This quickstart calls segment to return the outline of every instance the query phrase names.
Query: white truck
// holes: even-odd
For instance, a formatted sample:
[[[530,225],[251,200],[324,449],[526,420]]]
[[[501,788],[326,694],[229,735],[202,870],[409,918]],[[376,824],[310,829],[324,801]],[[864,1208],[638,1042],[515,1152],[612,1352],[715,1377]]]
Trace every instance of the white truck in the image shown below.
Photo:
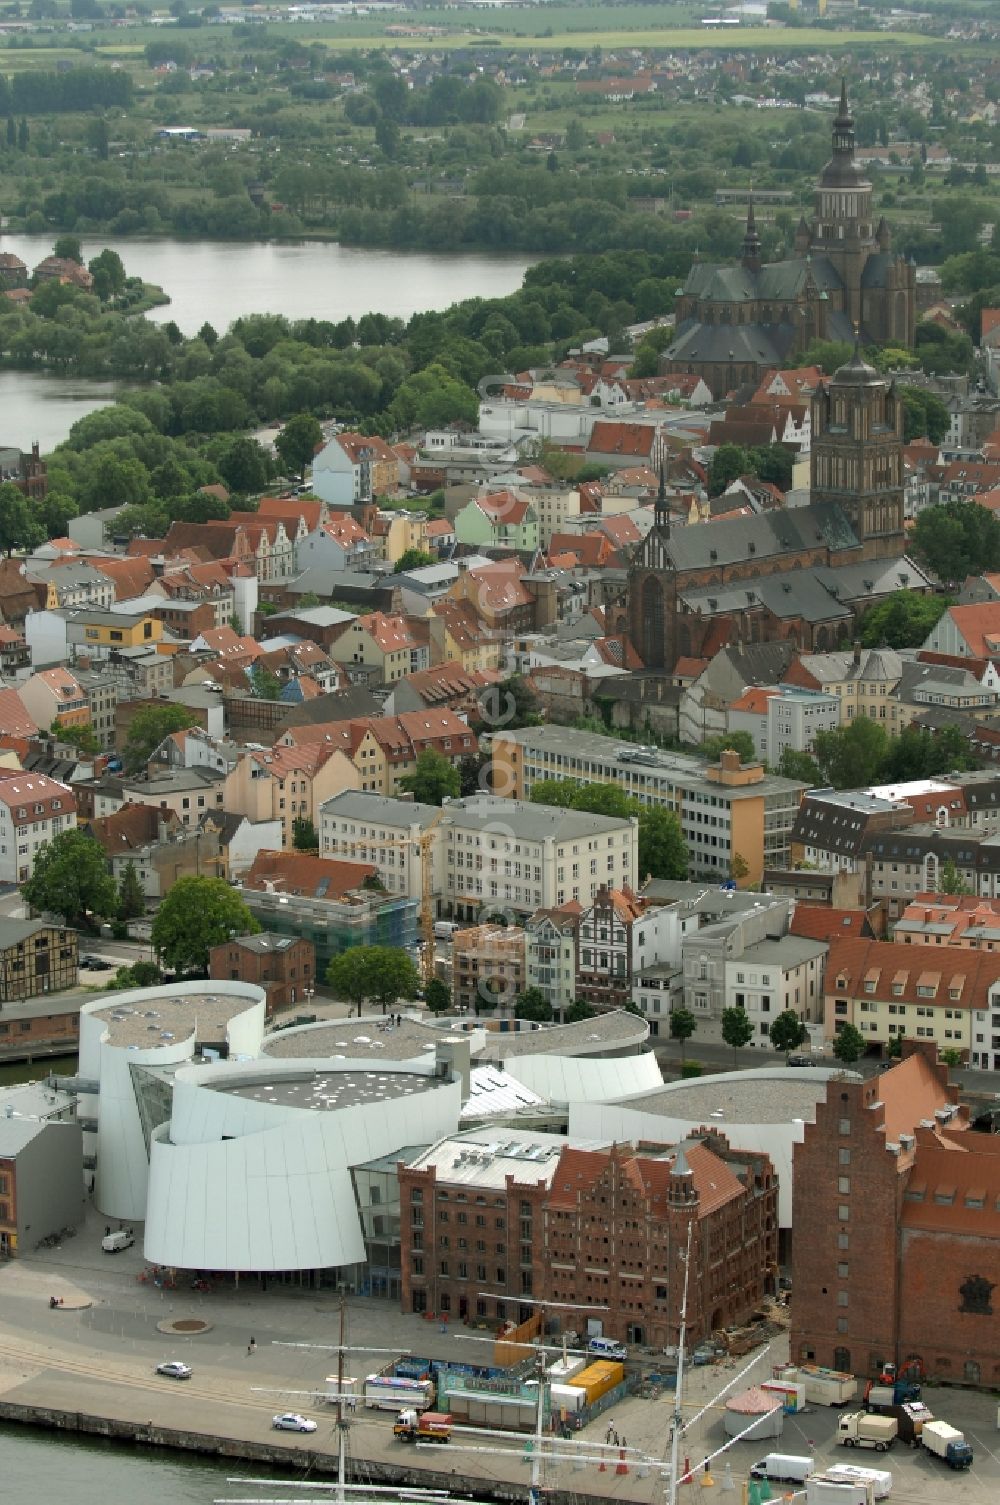
[[[894,1416],[878,1415],[859,1411],[842,1415],[839,1420],[837,1436],[837,1442],[848,1447],[870,1448],[882,1452],[888,1451],[896,1439],[898,1432],[898,1421]]]
[[[962,1432],[943,1421],[933,1420],[924,1423],[920,1431],[919,1444],[944,1461],[954,1470],[969,1468],[973,1461],[973,1450],[964,1437]]]
[[[133,1229],[120,1229],[103,1236],[101,1244],[103,1252],[112,1253],[122,1252],[127,1249],[134,1246],[135,1242]]]
[[[830,1478],[827,1473],[810,1475],[805,1482],[806,1505],[874,1505],[874,1494],[870,1482],[858,1481],[853,1483]]]
[[[862,1484],[871,1488],[874,1500],[883,1500],[891,1494],[893,1478],[890,1471],[873,1469],[850,1464],[832,1464],[825,1469],[825,1476],[835,1482],[854,1484]]]
[[[814,1470],[814,1459],[810,1456],[794,1455],[772,1452],[752,1465],[749,1472],[752,1478],[765,1479],[776,1482],[803,1483]]]
[[[773,1372],[773,1378],[789,1380],[803,1385],[807,1403],[835,1406],[843,1405],[857,1398],[858,1382],[854,1375],[816,1365],[804,1364],[797,1366],[780,1366]]]

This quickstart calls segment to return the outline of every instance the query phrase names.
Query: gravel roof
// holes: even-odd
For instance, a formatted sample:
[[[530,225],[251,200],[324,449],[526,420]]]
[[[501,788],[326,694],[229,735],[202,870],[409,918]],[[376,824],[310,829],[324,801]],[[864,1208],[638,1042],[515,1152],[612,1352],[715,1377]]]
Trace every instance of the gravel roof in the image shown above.
[[[700,1121],[705,1124],[746,1123],[785,1123],[795,1119],[814,1122],[816,1102],[825,1096],[827,1081],[841,1074],[840,1069],[814,1068],[782,1069],[765,1072],[721,1074],[697,1081],[685,1082],[619,1100],[617,1104],[645,1112]]]

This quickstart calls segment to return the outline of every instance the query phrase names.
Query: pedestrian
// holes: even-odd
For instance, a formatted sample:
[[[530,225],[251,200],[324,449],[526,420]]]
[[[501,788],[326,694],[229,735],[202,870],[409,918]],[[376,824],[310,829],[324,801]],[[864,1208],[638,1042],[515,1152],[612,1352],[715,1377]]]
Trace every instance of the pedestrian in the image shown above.
[[[254,1354],[256,1349],[256,1343],[254,1338],[252,1335],[249,1341],[247,1350],[248,1356]]]
[[[620,1446],[623,1450],[627,1449],[628,1444],[626,1439],[623,1434],[620,1439]]]
[[[619,1447],[619,1435],[616,1429],[613,1433],[612,1441],[615,1447]]]
[[[610,1444],[612,1442],[614,1431],[613,1424],[609,1419],[609,1421],[606,1433],[606,1444]]]

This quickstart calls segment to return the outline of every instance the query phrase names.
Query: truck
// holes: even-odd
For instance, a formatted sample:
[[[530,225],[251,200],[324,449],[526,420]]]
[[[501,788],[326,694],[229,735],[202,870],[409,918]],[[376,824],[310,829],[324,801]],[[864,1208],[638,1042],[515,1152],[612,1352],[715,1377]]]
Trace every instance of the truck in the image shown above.
[[[943,1421],[932,1420],[923,1424],[920,1433],[920,1444],[930,1452],[943,1460],[954,1470],[969,1468],[974,1460],[973,1450],[966,1440],[962,1432]]]
[[[873,1407],[869,1400],[869,1408],[886,1417],[894,1417],[897,1424],[897,1436],[903,1442],[909,1445],[917,1445],[923,1424],[934,1419],[933,1415],[924,1402],[917,1400],[897,1405]]]
[[[873,1505],[874,1497],[871,1482],[857,1481],[852,1483],[841,1480],[831,1479],[826,1473],[809,1476],[805,1482],[806,1505]]]
[[[451,1435],[453,1423],[451,1414],[428,1411],[419,1412],[411,1406],[399,1411],[393,1429],[393,1436],[401,1441],[415,1444],[420,1442],[447,1443]]]
[[[882,1452],[888,1451],[894,1442],[898,1432],[896,1417],[869,1413],[864,1410],[842,1415],[839,1420],[836,1442],[848,1447],[870,1448]]]
[[[825,1469],[825,1477],[834,1482],[853,1484],[861,1484],[871,1489],[874,1500],[882,1500],[890,1495],[892,1487],[892,1475],[889,1471],[873,1469],[850,1464],[832,1464]]]
[[[799,1382],[804,1386],[805,1400],[809,1403],[836,1406],[844,1405],[857,1397],[858,1381],[852,1374],[809,1364],[778,1366],[771,1377],[780,1380],[784,1379]]]
[[[814,1470],[814,1459],[810,1456],[794,1455],[772,1452],[752,1465],[749,1472],[752,1478],[781,1482],[803,1483]]]
[[[865,1404],[872,1410],[885,1406],[897,1406],[910,1401],[921,1400],[921,1386],[911,1381],[897,1380],[886,1383],[870,1380],[866,1383],[864,1394]]]
[[[135,1245],[134,1233],[132,1229],[120,1229],[114,1232],[110,1232],[102,1237],[101,1245],[103,1252],[112,1253],[121,1252]]]

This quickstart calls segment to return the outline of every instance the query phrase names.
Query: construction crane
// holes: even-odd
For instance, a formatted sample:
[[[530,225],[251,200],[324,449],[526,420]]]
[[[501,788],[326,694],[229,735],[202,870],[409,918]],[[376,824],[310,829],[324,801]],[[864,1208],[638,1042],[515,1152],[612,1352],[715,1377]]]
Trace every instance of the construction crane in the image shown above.
[[[420,895],[419,918],[420,932],[423,943],[420,965],[422,979],[425,986],[434,976],[434,914],[432,884],[432,864],[429,860],[436,828],[444,813],[443,807],[419,835],[399,839],[385,840],[374,838],[362,841],[347,841],[336,838],[336,850],[324,854],[333,857],[360,850],[389,849],[404,848],[411,852],[416,846],[420,857]]]

